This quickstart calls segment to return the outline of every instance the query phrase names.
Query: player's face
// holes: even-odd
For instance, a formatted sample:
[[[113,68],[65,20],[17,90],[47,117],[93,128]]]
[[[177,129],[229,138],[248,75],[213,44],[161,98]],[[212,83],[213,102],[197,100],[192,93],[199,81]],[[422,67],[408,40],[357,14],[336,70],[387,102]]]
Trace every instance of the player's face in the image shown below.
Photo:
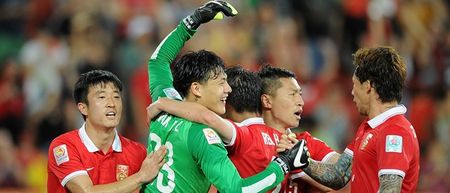
[[[301,118],[301,114],[303,110],[304,102],[302,96],[302,89],[294,78],[280,78],[281,87],[277,89],[274,96],[271,96],[271,101],[272,105],[271,112],[272,116],[286,129],[288,128],[297,127]]]
[[[222,116],[225,112],[225,106],[228,95],[232,90],[227,81],[227,78],[225,73],[220,73],[218,76],[213,79],[210,79],[205,83],[201,85],[200,84],[201,96],[198,102],[214,112]]]
[[[366,91],[366,88],[368,83],[361,83],[358,78],[354,75],[353,74],[352,80],[353,84],[352,93],[353,97],[353,101],[355,104],[358,110],[361,115],[368,115],[368,95]]]
[[[105,84],[98,84],[93,86],[89,88],[88,93],[87,99],[89,104],[85,105],[85,109],[80,109],[81,112],[87,116],[86,121],[95,127],[104,128],[115,128],[119,123],[121,118],[122,108],[122,98],[119,90],[115,87],[113,83],[110,82]]]

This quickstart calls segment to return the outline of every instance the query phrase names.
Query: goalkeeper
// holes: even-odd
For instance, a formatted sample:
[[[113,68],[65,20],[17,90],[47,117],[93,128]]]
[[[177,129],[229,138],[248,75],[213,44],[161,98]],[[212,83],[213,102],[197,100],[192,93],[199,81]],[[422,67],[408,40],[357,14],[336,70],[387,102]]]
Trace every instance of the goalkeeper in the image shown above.
[[[271,189],[281,182],[288,171],[307,166],[307,157],[304,141],[300,141],[290,150],[281,154],[271,162],[265,170],[254,176],[244,179],[240,177],[236,169],[227,156],[227,152],[216,132],[205,125],[193,122],[165,113],[158,116],[151,122],[148,146],[148,151],[154,151],[162,145],[166,145],[167,151],[166,164],[162,167],[158,176],[153,182],[142,187],[141,192],[207,192],[212,182],[220,192],[264,192]],[[174,63],[173,78],[170,69],[170,65],[186,41],[193,36],[200,24],[205,23],[213,19],[220,19],[224,16],[235,16],[238,12],[229,4],[222,1],[211,1],[196,10],[193,14],[185,18],[160,44],[151,56],[148,66],[150,80],[150,90],[153,99],[165,97],[199,103],[218,114],[223,114],[225,110],[225,101],[231,89],[227,82],[222,59],[211,52],[203,50],[186,54]]]

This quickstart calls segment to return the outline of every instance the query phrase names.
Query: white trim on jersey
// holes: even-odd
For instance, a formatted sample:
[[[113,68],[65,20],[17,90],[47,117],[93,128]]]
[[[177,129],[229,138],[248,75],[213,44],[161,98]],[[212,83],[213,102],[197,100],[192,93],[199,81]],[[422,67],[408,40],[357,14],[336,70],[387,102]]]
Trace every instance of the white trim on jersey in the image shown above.
[[[79,130],[79,132],[78,132],[82,142],[84,144],[88,151],[92,153],[93,152],[99,151],[99,150],[92,141],[87,134],[85,127],[86,123],[85,122]],[[122,152],[122,149],[120,139],[117,131],[115,128],[115,137],[112,145],[112,149],[117,152]]]
[[[75,177],[82,175],[88,175],[87,171],[85,170],[78,170],[80,171],[76,171],[71,173],[65,177],[64,178],[61,182],[61,184],[64,188],[65,186],[69,181]]]
[[[403,179],[405,176],[405,172],[402,171],[397,169],[381,169],[380,171],[379,169],[378,176],[379,178],[382,175],[389,174],[393,174],[401,176]]]
[[[353,157],[353,151],[347,148],[344,150],[344,154],[345,153]]]
[[[390,109],[380,114],[368,121],[368,123],[371,128],[375,128],[383,123],[390,118],[397,115],[401,114],[405,114],[407,110],[405,106],[403,105],[397,105],[397,106]]]
[[[263,118],[259,117],[251,117],[253,118],[249,118],[245,120],[240,123],[237,124],[240,126],[247,126],[255,124],[265,124]]]
[[[225,119],[225,121],[229,126],[230,127],[232,128],[232,137],[230,141],[231,142],[228,142],[222,139],[223,142],[225,146],[233,146],[235,143],[237,135],[237,133],[236,129],[239,129],[237,128],[236,128],[234,124],[231,123],[231,120]]]
[[[330,152],[324,156],[322,160],[320,161],[326,163],[327,161],[328,163],[328,161],[333,155],[338,154],[337,152],[334,151]]]
[[[292,179],[292,180],[306,176],[308,175],[303,171],[295,174],[290,175],[290,179]]]

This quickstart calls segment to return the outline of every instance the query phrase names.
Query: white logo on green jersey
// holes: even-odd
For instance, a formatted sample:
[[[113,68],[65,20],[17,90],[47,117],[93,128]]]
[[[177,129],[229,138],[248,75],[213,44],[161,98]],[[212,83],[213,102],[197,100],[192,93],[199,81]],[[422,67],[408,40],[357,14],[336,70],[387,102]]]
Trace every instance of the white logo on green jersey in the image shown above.
[[[216,133],[215,131],[210,128],[205,128],[207,129],[203,129],[203,134],[204,132],[205,137],[209,144],[216,144],[221,143],[221,139],[220,138]]]

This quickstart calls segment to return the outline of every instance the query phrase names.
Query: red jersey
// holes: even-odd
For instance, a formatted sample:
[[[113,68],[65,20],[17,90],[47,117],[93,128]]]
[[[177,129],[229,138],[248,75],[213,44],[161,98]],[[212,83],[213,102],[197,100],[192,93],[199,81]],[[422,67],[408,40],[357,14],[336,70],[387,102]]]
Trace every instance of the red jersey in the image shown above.
[[[315,138],[308,132],[303,132],[296,135],[298,140],[305,140],[307,143],[307,147],[310,153],[310,158],[311,158],[317,161],[326,162],[332,155],[337,153],[332,149],[325,143],[319,139]],[[278,192],[293,193],[298,193],[305,192],[311,189],[318,189],[301,179],[302,176],[308,175],[301,170],[297,170],[289,172],[288,178],[283,181],[281,190]]]
[[[265,125],[263,119],[255,117],[256,118],[250,118],[238,124],[239,127],[236,128],[236,134],[228,145],[227,147],[230,158],[236,167],[240,175],[244,178],[255,174],[265,169],[271,160],[277,155],[276,148],[282,133],[277,130]],[[313,137],[308,132],[297,134],[297,139],[303,139],[307,141],[307,146],[312,159],[319,160],[326,160],[334,151],[323,142]],[[307,174],[301,171],[292,171],[279,186],[271,192],[300,192],[306,183],[298,179],[302,176]]]
[[[230,159],[236,167],[241,177],[244,178],[254,175],[264,170],[276,154],[276,145],[278,144],[281,133],[277,130],[265,125],[263,119],[258,117],[247,119],[238,125],[234,138],[227,146]]]
[[[69,191],[64,187],[70,180],[79,175],[88,175],[94,185],[111,183],[122,180],[140,170],[142,162],[146,156],[146,150],[143,145],[121,136],[116,133],[112,146],[106,154],[99,150],[88,136],[85,129],[85,124],[80,129],[68,132],[54,139],[50,145],[48,155],[48,177],[47,186],[48,192],[57,193],[65,193]]]
[[[399,105],[377,116],[370,120],[367,119],[361,123],[353,141],[347,147],[345,152],[353,155],[352,173],[351,182],[351,192],[361,192],[376,193],[379,188],[379,176],[386,174],[394,174],[403,176],[402,193],[414,192],[417,186],[419,174],[419,147],[417,138],[413,127],[409,121],[402,115],[407,111],[403,105]]]

